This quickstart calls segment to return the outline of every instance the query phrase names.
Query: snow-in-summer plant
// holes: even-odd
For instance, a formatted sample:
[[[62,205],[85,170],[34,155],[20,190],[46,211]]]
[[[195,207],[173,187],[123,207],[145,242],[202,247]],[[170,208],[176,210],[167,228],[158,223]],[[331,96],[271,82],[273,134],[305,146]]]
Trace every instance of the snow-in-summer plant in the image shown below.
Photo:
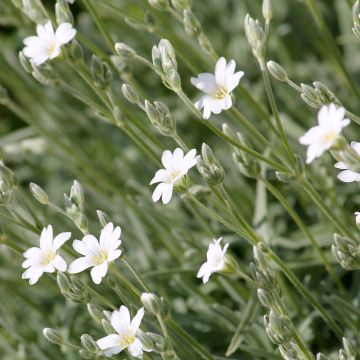
[[[107,273],[109,264],[120,256],[122,252],[119,248],[121,244],[120,236],[121,234],[121,230],[119,226],[114,227],[113,223],[109,222],[101,231],[99,241],[94,235],[88,234],[84,236],[82,240],[74,240],[73,245],[74,250],[83,256],[73,261],[69,266],[68,272],[74,274],[81,272],[91,267],[92,267],[90,272],[92,280],[96,284],[100,284],[103,278]]]
[[[360,0],[252,1],[226,0],[149,0],[133,1],[95,0],[0,0],[0,360],[72,360],[76,359],[213,360],[228,359],[355,360],[360,358],[359,311],[360,229],[359,195],[360,163],[360,95],[358,58],[360,34]],[[125,242],[119,228],[119,223],[126,232]]]

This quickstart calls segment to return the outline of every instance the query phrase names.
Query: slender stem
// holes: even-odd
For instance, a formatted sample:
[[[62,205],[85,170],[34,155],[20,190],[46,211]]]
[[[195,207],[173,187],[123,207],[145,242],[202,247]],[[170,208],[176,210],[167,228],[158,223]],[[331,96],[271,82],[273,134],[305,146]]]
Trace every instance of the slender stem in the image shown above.
[[[293,335],[294,339],[299,347],[303,353],[306,359],[310,360],[314,360],[314,358],[312,354],[310,353],[302,339],[299,335],[295,329],[293,329]]]
[[[135,278],[142,287],[146,292],[151,292],[151,291],[147,285],[144,282],[141,277],[136,271],[123,256],[121,259],[123,263],[124,263]]]
[[[173,352],[175,354],[174,347],[173,349],[172,341],[170,336],[165,322],[162,316],[161,315],[157,315],[157,319],[159,323],[164,336],[168,344],[168,345]],[[177,355],[174,356],[176,356],[176,359],[178,359]]]
[[[278,129],[285,148],[288,154],[290,160],[295,167],[296,162],[295,157],[287,138],[280,116],[272,89],[268,73],[264,62],[261,62],[260,64],[262,76],[264,82],[267,95]]]
[[[99,29],[106,41],[110,49],[113,50],[114,44],[114,43],[111,36],[107,30],[105,25],[102,20],[98,15],[91,1],[92,0],[83,0],[85,6],[91,14],[93,17]]]

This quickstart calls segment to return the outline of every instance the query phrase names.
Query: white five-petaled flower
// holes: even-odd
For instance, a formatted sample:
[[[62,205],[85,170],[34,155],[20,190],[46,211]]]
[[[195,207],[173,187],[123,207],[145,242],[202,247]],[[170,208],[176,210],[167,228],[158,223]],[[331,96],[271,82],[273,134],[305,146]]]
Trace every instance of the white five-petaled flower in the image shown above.
[[[55,32],[54,31],[51,21],[50,20],[43,25],[38,24],[36,28],[37,32],[37,36],[31,36],[24,39],[25,48],[23,50],[24,55],[29,58],[30,58],[34,65],[38,66],[50,59],[53,59],[61,54],[61,47],[72,40],[76,34],[76,30],[72,26],[72,24],[66,22],[59,25]]]
[[[167,204],[171,199],[173,191],[174,186],[178,184],[181,180],[187,173],[196,163],[197,158],[195,149],[190,150],[185,156],[183,150],[177,147],[172,154],[169,150],[164,150],[162,157],[162,163],[165,169],[161,169],[157,171],[153,179],[151,180],[150,185],[157,183],[159,183],[155,189],[152,196],[152,200],[156,202],[162,197],[163,204]]]
[[[226,265],[226,252],[228,248],[229,244],[227,242],[224,246],[222,250],[220,243],[222,238],[215,240],[214,238],[213,243],[210,243],[207,253],[207,261],[201,266],[197,275],[198,278],[203,278],[203,284],[207,283],[212,273],[220,271],[224,269]]]
[[[318,114],[318,125],[308,130],[299,140],[300,143],[308,146],[306,163],[309,164],[316,158],[320,157],[326,150],[330,149],[337,140],[343,128],[347,126],[350,122],[350,120],[345,118],[345,109],[341,107],[337,107],[334,103],[327,106],[322,106]]]
[[[210,118],[211,113],[218,114],[223,110],[229,109],[232,105],[231,93],[238,84],[241,78],[245,73],[241,71],[235,73],[236,62],[231,59],[227,65],[225,58],[221,57],[217,62],[215,68],[215,75],[210,73],[200,73],[197,78],[193,77],[191,79],[191,83],[200,90],[206,94],[200,98],[200,100],[195,103],[195,107],[199,110],[203,109],[203,118],[206,119]]]
[[[118,226],[114,228],[113,223],[108,223],[101,231],[99,242],[93,235],[85,235],[82,240],[74,240],[73,245],[74,249],[83,256],[73,261],[69,266],[68,272],[73,273],[79,273],[90,267],[93,267],[90,273],[95,284],[100,284],[108,269],[108,263],[109,263],[117,258],[121,255],[122,251],[117,248],[121,245],[120,234],[121,236],[121,230]]]
[[[335,168],[343,170],[337,175],[338,179],[344,182],[347,182],[360,181],[360,173],[350,170],[344,162],[340,161],[341,162],[337,162],[334,166]],[[351,141],[351,146],[356,153],[360,156],[360,143],[358,142],[353,141],[352,143]]]
[[[71,238],[71,233],[67,232],[61,233],[54,238],[53,237],[53,230],[51,225],[43,229],[40,238],[40,247],[34,247],[30,248],[23,254],[26,259],[21,266],[28,269],[22,274],[22,279],[29,279],[29,284],[32,285],[36,283],[43,274],[44,272],[51,273],[56,269],[63,272],[67,270],[67,265],[65,261],[57,252],[62,245]]]
[[[137,331],[141,323],[141,321],[144,315],[144,308],[140,309],[131,322],[129,310],[126,306],[121,306],[118,311],[116,310],[112,312],[110,320],[112,326],[118,334],[112,334],[102,338],[97,341],[98,346],[103,352],[105,356],[111,356],[119,353],[126,348],[135,357],[142,358],[143,352],[143,344],[136,336]]]

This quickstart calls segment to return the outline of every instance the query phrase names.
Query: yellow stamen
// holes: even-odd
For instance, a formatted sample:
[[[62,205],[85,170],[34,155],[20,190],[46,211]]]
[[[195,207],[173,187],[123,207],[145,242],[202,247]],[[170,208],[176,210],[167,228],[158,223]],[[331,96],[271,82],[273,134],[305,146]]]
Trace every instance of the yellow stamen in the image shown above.
[[[335,139],[338,135],[335,131],[331,130],[333,131],[331,131],[327,134],[324,137],[324,138],[323,142],[326,143],[331,141]]]
[[[220,99],[218,100],[225,98],[228,94],[227,90],[225,89],[227,88],[221,87],[218,89],[217,90],[215,94],[216,99]]]
[[[45,266],[50,264],[55,258],[56,257],[56,253],[52,251],[47,251],[49,252],[44,253],[41,259],[41,265],[45,265]]]
[[[135,337],[132,331],[130,330],[129,332],[123,335],[121,343],[122,346],[127,347],[133,344],[134,343],[136,338]]]
[[[108,256],[107,252],[103,251],[101,251],[94,259],[95,263],[97,263],[99,265],[107,261],[108,257]]]
[[[52,54],[56,49],[56,44],[52,44],[48,49],[48,55],[51,56]]]

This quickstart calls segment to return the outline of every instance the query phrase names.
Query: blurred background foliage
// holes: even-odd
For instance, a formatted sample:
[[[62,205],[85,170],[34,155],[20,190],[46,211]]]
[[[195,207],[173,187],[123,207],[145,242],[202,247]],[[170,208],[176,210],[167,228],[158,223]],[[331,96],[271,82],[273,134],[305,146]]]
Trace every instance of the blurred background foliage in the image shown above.
[[[252,260],[252,252],[242,239],[214,221],[199,213],[188,201],[175,196],[168,206],[152,203],[149,183],[158,166],[121,129],[105,122],[94,110],[74,97],[68,86],[96,102],[97,98],[73,67],[58,61],[53,63],[62,81],[68,85],[43,86],[21,67],[18,56],[24,38],[35,33],[35,24],[8,0],[0,1],[0,83],[8,93],[0,93],[0,146],[4,153],[4,163],[16,173],[19,190],[44,224],[53,224],[56,232],[72,231],[74,239],[82,236],[70,221],[32,199],[28,187],[32,181],[44,188],[53,202],[61,206],[63,193],[68,193],[73,180],[77,179],[86,189],[85,205],[91,233],[98,234],[101,228],[96,215],[97,208],[105,211],[123,230],[122,237],[126,255],[153,288],[170,301],[174,318],[200,342],[221,358],[229,344],[250,298],[255,296],[240,280],[217,276],[204,287],[195,276],[210,239],[224,236],[245,267]],[[158,76],[139,63],[130,63],[113,70],[112,87],[120,103],[125,122],[141,138],[140,127],[146,127],[148,135],[147,141],[159,159],[163,150],[176,148],[172,140],[158,134],[144,113],[124,99],[121,90],[122,83],[131,83],[142,98],[167,104],[176,120],[179,134],[193,147],[200,149],[202,141],[210,144],[227,172],[225,180],[233,199],[241,208],[245,215],[273,246],[306,285],[314,291],[336,320],[351,333],[359,333],[359,272],[342,272],[330,254],[333,232],[331,225],[295,185],[278,182],[271,171],[268,176],[301,216],[331,258],[350,294],[350,309],[344,307],[316,254],[284,208],[255,181],[242,176],[232,162],[231,149],[198,123],[175,95],[163,86]],[[29,286],[21,277],[21,257],[3,245],[0,249],[0,358],[5,360],[22,359],[78,359],[78,352],[67,349],[61,355],[57,347],[46,343],[41,330],[47,326],[60,329],[65,337],[77,340],[84,331],[97,338],[103,335],[83,306],[63,299],[52,276],[44,276],[36,286]],[[274,16],[271,26],[267,57],[280,63],[294,82],[310,84],[317,80],[326,84],[352,113],[359,113],[360,103],[349,87],[332,50],[328,45],[304,1],[292,0],[273,0]],[[114,42],[124,42],[146,58],[151,59],[151,48],[162,38],[169,38],[176,51],[184,90],[194,101],[199,94],[190,84],[190,76],[213,71],[214,63],[184,31],[183,25],[167,13],[155,10],[142,0],[103,0],[92,2],[108,28]],[[259,69],[246,40],[243,24],[246,13],[261,20],[261,0],[193,0],[193,9],[218,54],[236,61],[237,68],[246,72],[241,84],[262,105],[263,112],[270,113]],[[353,82],[357,84],[360,76],[359,43],[351,31],[351,0],[318,0],[318,5]],[[358,210],[359,198],[357,185],[338,183],[329,157],[325,156],[308,170],[313,173],[315,186],[339,218],[349,225],[353,223],[352,212]],[[322,351],[329,354],[341,346],[314,311],[300,299],[284,278],[280,281],[287,291],[286,300],[297,328],[314,352]],[[276,97],[287,132],[295,152],[305,155],[297,140],[316,120],[316,110],[309,108],[296,92],[283,83],[273,81]],[[263,308],[257,303],[246,326],[234,359],[281,358],[267,337],[263,324]],[[92,44],[109,56],[115,51],[108,46],[82,1],[77,0],[71,7],[87,63],[91,63]],[[1,209],[0,214],[1,234],[23,249],[37,243],[37,235],[8,221],[6,209]],[[236,106],[267,136],[267,124],[239,89],[236,93]],[[239,132],[243,130],[224,112],[210,120],[219,125],[226,122]],[[360,131],[353,123],[345,132],[349,139],[357,141]],[[105,284],[98,287],[105,297],[116,299],[115,290]],[[21,199],[15,197],[12,207],[28,219]],[[44,5],[53,15],[55,1],[43,0]],[[202,183],[194,170],[193,182]],[[12,100],[10,107],[6,95]]]

